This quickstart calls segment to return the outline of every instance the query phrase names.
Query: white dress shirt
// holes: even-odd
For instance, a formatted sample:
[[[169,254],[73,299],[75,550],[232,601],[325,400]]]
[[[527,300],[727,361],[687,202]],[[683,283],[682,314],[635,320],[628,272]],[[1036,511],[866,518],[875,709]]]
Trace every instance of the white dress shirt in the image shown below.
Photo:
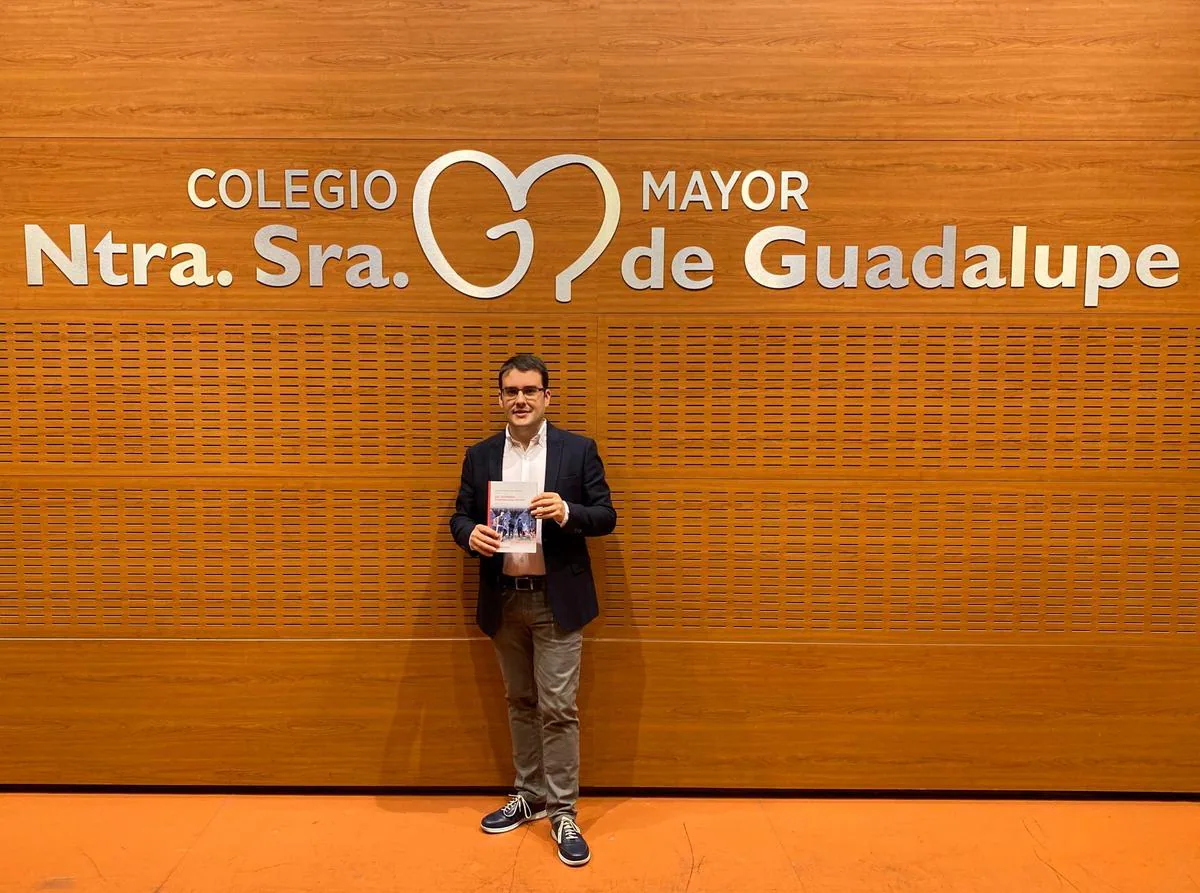
[[[536,482],[539,494],[545,491],[547,422],[543,420],[542,425],[527,447],[523,447],[520,442],[514,439],[506,425],[502,481]],[[536,535],[537,539],[536,551],[531,553],[505,553],[502,572],[511,576],[544,575],[546,571],[542,543],[542,521],[538,519]]]

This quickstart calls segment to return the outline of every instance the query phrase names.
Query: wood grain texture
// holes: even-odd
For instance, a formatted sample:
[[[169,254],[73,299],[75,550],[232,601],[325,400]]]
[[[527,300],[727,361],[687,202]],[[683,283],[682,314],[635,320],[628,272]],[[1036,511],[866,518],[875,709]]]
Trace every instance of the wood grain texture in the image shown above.
[[[1195,138],[1200,132],[1200,18],[1194,4],[1179,0],[1147,5],[1130,0],[1099,4],[1084,0],[1040,5],[980,0],[895,4],[880,0],[851,3],[769,0],[738,4],[708,0],[679,7],[663,2],[607,0],[602,7],[602,70],[601,131],[604,136],[847,139]]]
[[[1108,790],[1200,790],[1200,671],[1193,647],[927,647],[923,646],[694,644],[596,638],[585,643],[581,697],[584,786],[727,786],[751,787]],[[9,783],[506,785],[511,777],[501,683],[486,639],[435,642],[142,642],[7,642],[0,646],[7,670],[0,684],[6,719],[0,727],[0,772]]]
[[[819,479],[774,485],[724,480],[654,482],[620,471],[612,476],[621,526],[614,536],[593,543],[593,559],[603,602],[601,635],[643,635],[672,640],[919,642],[931,644],[1193,644],[1200,625],[1200,498],[1194,487],[1127,483],[1123,488],[1043,483],[891,483]],[[0,634],[4,637],[301,638],[404,636],[429,639],[473,631],[476,566],[463,558],[446,533],[454,489],[453,476],[335,477],[314,472],[303,484],[293,480],[157,477],[153,486],[123,476],[0,477]]]
[[[497,363],[519,349],[544,353],[556,375],[552,419],[600,440],[622,522],[594,551],[604,615],[590,630],[584,663],[585,785],[1200,791],[1200,495],[1199,335],[1200,15],[1191,0],[1023,3],[1005,0],[671,2],[622,0],[419,2],[21,0],[0,11],[0,661],[0,781],[30,783],[503,785],[509,780],[507,731],[495,658],[472,628],[474,572],[444,532],[463,447],[500,426],[490,387]],[[558,170],[532,188],[527,210],[538,248],[525,282],[499,301],[473,301],[442,283],[419,252],[412,225],[411,186],[433,158],[462,147],[488,151],[517,171],[553,153],[584,153],[605,163],[619,185],[623,212],[611,247],[559,305],[552,280],[589,242],[603,213],[597,180],[581,170]],[[818,289],[814,246],[898,245],[907,259],[954,224],[960,243],[1007,246],[1013,225],[1030,227],[1026,288]],[[70,222],[124,242],[200,242],[230,287],[174,288],[161,265],[145,287],[90,285],[27,287],[21,225],[37,222],[64,244]],[[275,199],[285,168],[390,170],[399,185],[391,210],[199,210],[186,199],[187,174],[198,168],[264,170]],[[481,283],[504,277],[516,250],[483,234],[514,215],[498,182],[480,168],[460,167],[440,178],[432,204],[439,239],[460,272]],[[1157,290],[1130,281],[1085,311],[1080,288],[1035,289],[1032,245],[1102,244],[1139,249],[1164,241],[1180,253],[1180,284]],[[642,209],[641,172],[690,171],[804,170],[809,210],[717,211]],[[408,288],[350,288],[334,261],[321,288],[257,286],[253,234],[269,222],[296,226],[301,244],[376,244]],[[772,224],[806,228],[809,281],[778,292],[751,283],[742,260],[747,239]],[[667,286],[640,292],[621,283],[621,256],[666,228]],[[696,292],[670,282],[670,255],[689,244],[712,251],[716,283]]]
[[[543,4],[502,0],[456,4],[215,2],[157,4],[152,13],[137,3],[37,1],[6,6],[0,62],[5,132],[31,136],[276,136],[417,137],[439,136],[840,138],[1196,138],[1200,63],[1200,22],[1188,0],[1055,3],[1033,7],[1010,0],[838,3],[833,0],[739,3],[612,0]]]
[[[1200,256],[1195,210],[1200,204],[1200,149],[1196,143],[1128,142],[961,143],[957,142],[813,143],[787,146],[758,142],[671,141],[561,142],[432,141],[408,143],[152,140],[134,142],[14,140],[0,142],[0,308],[36,310],[93,308],[363,310],[496,315],[544,312],[571,319],[593,313],[746,314],[839,311],[861,316],[909,311],[965,314],[1079,312],[1081,319],[1107,321],[1111,312],[1197,313],[1200,304],[1190,269]],[[426,164],[465,145],[493,153],[516,172],[551,154],[583,152],[607,165],[621,190],[622,216],[606,254],[574,283],[571,304],[554,302],[553,279],[589,245],[603,217],[603,199],[595,176],[580,167],[555,171],[533,185],[524,215],[535,231],[534,261],[522,283],[498,301],[475,301],[442,282],[420,251],[411,218],[413,186]],[[211,273],[226,268],[235,276],[231,287],[175,287],[167,280],[168,263],[156,260],[147,286],[104,286],[92,255],[89,287],[73,286],[47,262],[45,286],[27,287],[23,224],[38,223],[65,248],[69,223],[85,223],[91,247],[111,229],[116,242],[198,242],[208,250]],[[285,169],[350,171],[390,170],[397,182],[398,200],[388,211],[341,209],[196,208],[187,197],[188,176],[201,168],[263,170],[269,199],[281,199]],[[515,216],[497,179],[478,165],[462,164],[444,173],[435,186],[431,208],[439,243],[461,274],[482,285],[501,281],[517,258],[514,238],[488,241],[484,231]],[[865,282],[870,247],[891,244],[904,251],[906,276],[917,249],[940,241],[944,225],[958,226],[958,274],[966,247],[982,243],[999,247],[1007,270],[1014,225],[1029,228],[1025,288],[1013,288],[868,288]],[[1180,254],[1180,283],[1168,288],[1146,288],[1132,272],[1124,286],[1101,293],[1099,309],[1083,313],[1083,265],[1088,245],[1121,244],[1134,257],[1149,244],[1167,243]],[[774,291],[752,282],[745,268],[745,246],[754,233],[778,224],[805,228],[808,281],[797,287]],[[709,173],[804,170],[810,181],[806,209],[748,211],[737,187],[725,212]],[[310,244],[350,246],[364,242],[380,247],[388,275],[400,269],[411,276],[408,288],[353,288],[344,281],[348,261],[331,261],[321,288],[308,287]],[[257,284],[255,270],[278,271],[254,250],[254,233],[267,224],[290,224],[299,234],[291,249],[303,259],[303,277],[289,289]],[[643,212],[642,171],[678,171],[676,198],[682,200],[691,171],[702,171],[717,211],[696,205],[674,212],[658,201]],[[664,289],[634,290],[621,280],[624,253],[649,243],[652,227],[664,227],[667,253]],[[690,244],[710,250],[715,268],[713,287],[698,291],[682,289],[670,277],[671,256]],[[1058,273],[1064,244],[1079,245],[1079,277],[1074,287],[1042,289],[1033,281],[1036,244],[1051,245],[1051,272]],[[816,285],[816,246],[832,246],[834,273],[841,272],[845,245],[859,245],[859,286],[826,289]],[[774,272],[791,246],[780,244],[766,250],[763,262]],[[131,269],[126,256],[117,260],[120,271]]]
[[[361,480],[444,478],[451,486],[465,448],[504,424],[494,393],[493,369],[518,350],[533,349],[552,363],[555,422],[598,438],[611,469],[683,484],[713,475],[776,485],[868,477],[881,481],[991,482],[1000,488],[1026,481],[1076,485],[1093,494],[1132,484],[1149,492],[1192,492],[1200,459],[1200,421],[1194,397],[1200,354],[1200,334],[1181,318],[1120,314],[1103,325],[1084,323],[1078,315],[996,315],[983,319],[896,314],[871,321],[851,314],[673,317],[521,315],[518,320],[458,315],[440,320],[413,314],[235,312],[217,319],[203,311],[141,311],[0,313],[0,472],[21,480],[36,474],[204,475]]]
[[[6,5],[0,40],[0,91],[5,97],[2,120],[4,134],[130,137],[145,136],[428,137],[465,136],[579,137],[596,135],[598,112],[596,6],[590,0],[543,3],[515,0],[401,3],[250,0],[246,2],[167,2],[150,8],[138,3],[37,1]]]
[[[51,469],[141,466],[149,474],[196,470],[290,476],[297,473],[372,476],[400,473],[410,477],[457,472],[466,447],[504,425],[497,399],[495,369],[513,353],[532,349],[554,364],[555,417],[567,427],[595,431],[595,407],[586,397],[594,391],[587,377],[595,335],[592,325],[538,314],[504,322],[494,318],[438,318],[381,314],[235,314],[218,322],[210,312],[152,313],[138,312],[51,316],[30,313],[4,321],[0,352],[7,364],[0,390],[4,458],[30,472],[29,462]]]

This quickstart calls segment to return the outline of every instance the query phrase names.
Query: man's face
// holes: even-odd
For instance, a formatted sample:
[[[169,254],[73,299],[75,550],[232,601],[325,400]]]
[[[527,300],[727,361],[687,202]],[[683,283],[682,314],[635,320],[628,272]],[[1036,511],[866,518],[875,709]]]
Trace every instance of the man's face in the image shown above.
[[[508,424],[515,430],[521,430],[535,433],[540,427],[551,398],[549,389],[542,390],[542,381],[540,373],[536,370],[522,371],[513,369],[508,371],[503,377],[499,399],[499,404],[506,414]]]

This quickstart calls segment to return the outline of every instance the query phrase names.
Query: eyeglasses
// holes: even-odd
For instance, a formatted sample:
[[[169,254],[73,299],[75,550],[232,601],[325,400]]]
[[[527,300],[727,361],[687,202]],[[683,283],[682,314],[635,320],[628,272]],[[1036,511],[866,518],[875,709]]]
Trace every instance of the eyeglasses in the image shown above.
[[[531,400],[535,398],[538,394],[547,390],[547,388],[532,386],[527,386],[522,388],[512,387],[504,387],[500,389],[502,396],[508,400],[515,400],[518,395],[523,395],[526,399]]]

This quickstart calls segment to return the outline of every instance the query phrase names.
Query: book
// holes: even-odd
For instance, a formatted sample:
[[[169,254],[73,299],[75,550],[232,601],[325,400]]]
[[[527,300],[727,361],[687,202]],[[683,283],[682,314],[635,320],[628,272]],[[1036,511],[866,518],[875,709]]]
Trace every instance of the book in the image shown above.
[[[537,483],[518,481],[490,481],[488,488],[488,526],[501,535],[500,553],[534,553],[541,538],[541,521],[531,515],[530,504],[540,491]]]

